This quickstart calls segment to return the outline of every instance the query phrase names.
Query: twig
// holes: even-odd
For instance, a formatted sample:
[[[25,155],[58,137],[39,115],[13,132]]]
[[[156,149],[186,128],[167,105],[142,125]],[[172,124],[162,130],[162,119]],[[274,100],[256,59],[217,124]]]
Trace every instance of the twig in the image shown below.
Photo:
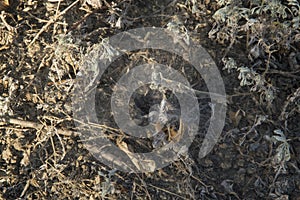
[[[58,14],[52,17],[50,17],[49,21],[45,24],[35,36],[28,46],[29,47],[33,44],[46,29],[52,24],[57,21],[59,17],[63,15],[79,2],[81,0],[77,0],[74,2],[64,10]]]
[[[296,74],[300,72],[300,70],[294,71],[289,71],[291,72],[285,71],[276,70],[272,69],[273,70],[270,70],[266,73],[271,74],[279,74],[283,76],[289,77],[291,78],[300,79],[300,76]]]
[[[6,22],[4,14],[6,13],[3,11],[2,11],[0,15],[0,18],[4,25],[6,27],[8,31],[12,32],[16,32],[16,29],[10,25]]]
[[[35,122],[22,120],[18,119],[10,118],[0,118],[0,125],[3,125],[3,122],[6,123],[17,125],[24,127],[31,128],[38,130],[40,130],[44,128],[45,126],[39,123]],[[77,132],[71,131],[69,130],[57,129],[57,134],[65,136],[79,135],[79,133]]]
[[[294,93],[289,95],[287,98],[287,99],[284,104],[282,111],[279,117],[280,120],[286,120],[288,117],[290,113],[288,113],[286,112],[289,105],[295,101],[297,97],[300,97],[300,86]]]
[[[183,199],[188,199],[184,197],[172,192],[162,188],[155,186],[151,184],[147,184],[150,186],[156,189],[167,193],[180,198]]]

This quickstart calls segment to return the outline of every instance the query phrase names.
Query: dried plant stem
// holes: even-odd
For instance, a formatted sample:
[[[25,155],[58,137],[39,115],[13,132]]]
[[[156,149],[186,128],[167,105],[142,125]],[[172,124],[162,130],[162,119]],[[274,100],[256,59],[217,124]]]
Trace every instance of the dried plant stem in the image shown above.
[[[33,44],[46,29],[52,24],[57,21],[59,17],[63,15],[69,10],[73,7],[79,2],[81,1],[79,0],[77,0],[74,2],[64,10],[58,14],[50,18],[49,20],[40,30],[35,36],[28,46],[29,47]]]
[[[11,26],[6,22],[4,14],[5,14],[3,10],[0,15],[0,18],[2,22],[7,29],[7,30],[11,32],[15,32],[17,30],[15,28]]]
[[[188,199],[184,197],[170,191],[156,186],[151,184],[149,184],[147,185],[156,189],[164,192],[177,197],[183,199]]]
[[[17,125],[28,128],[32,128],[38,130],[40,130],[44,128],[48,129],[43,124],[35,122],[23,120],[11,118],[0,118],[0,125],[8,124],[12,124]],[[57,129],[57,134],[65,136],[78,135],[78,133],[73,131],[67,130]]]

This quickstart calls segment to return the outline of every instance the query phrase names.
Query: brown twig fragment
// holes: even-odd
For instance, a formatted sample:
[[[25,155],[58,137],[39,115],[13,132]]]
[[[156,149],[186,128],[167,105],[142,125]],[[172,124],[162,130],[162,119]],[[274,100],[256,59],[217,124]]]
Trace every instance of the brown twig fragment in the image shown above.
[[[8,124],[12,124],[17,125],[24,127],[31,128],[38,130],[45,128],[48,129],[43,124],[35,122],[23,120],[11,118],[0,118],[0,125]],[[66,136],[78,135],[78,133],[70,130],[57,129],[57,134],[61,135]]]

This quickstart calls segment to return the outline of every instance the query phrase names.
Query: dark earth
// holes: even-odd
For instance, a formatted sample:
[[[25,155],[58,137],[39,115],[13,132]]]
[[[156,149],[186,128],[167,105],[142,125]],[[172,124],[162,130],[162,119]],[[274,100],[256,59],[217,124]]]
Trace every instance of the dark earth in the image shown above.
[[[144,1],[140,0],[47,0],[40,1],[32,0],[8,1],[0,0],[1,17],[0,24],[0,199],[266,199],[300,199],[300,27],[300,5],[298,1],[292,0],[278,1],[274,0],[264,1],[165,0]],[[198,98],[201,115],[198,133],[187,153],[166,167],[148,173],[126,173],[107,166],[95,158],[85,147],[81,138],[77,133],[81,131],[75,124],[72,111],[72,90],[76,76],[80,72],[82,61],[104,39],[124,31],[143,27],[160,27],[188,34],[189,39],[205,48],[216,64],[224,81],[226,91],[227,107],[225,126],[217,143],[207,156],[200,159],[198,155],[212,113],[212,109],[209,98]],[[122,75],[135,66],[148,63],[158,63],[168,65],[182,73],[196,91],[208,91],[203,79],[184,58],[162,50],[143,49],[139,51],[129,52],[114,61],[106,71],[97,85],[96,102],[96,112],[102,128],[115,145],[125,144],[131,152],[152,152],[155,138],[133,139],[121,131],[113,120],[109,105],[114,85]],[[131,116],[142,126],[150,122],[146,117],[163,99],[162,93],[146,85],[134,93],[130,101]],[[166,89],[167,99],[174,115],[180,115],[180,105],[172,92]],[[176,132],[179,128],[179,121],[176,117],[170,123]],[[161,145],[171,139],[167,136],[160,141]],[[249,70],[244,78],[242,70]],[[170,22],[175,26],[171,29]]]

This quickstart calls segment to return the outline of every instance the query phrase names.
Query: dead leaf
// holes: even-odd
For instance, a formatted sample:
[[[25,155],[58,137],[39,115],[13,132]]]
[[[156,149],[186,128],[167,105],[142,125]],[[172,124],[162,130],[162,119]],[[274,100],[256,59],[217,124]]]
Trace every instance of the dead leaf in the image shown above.
[[[86,0],[86,3],[95,9],[98,9],[102,7],[102,2],[99,0]]]
[[[240,110],[236,111],[238,112],[229,111],[229,117],[234,126],[237,127],[239,124],[242,117],[240,114]]]
[[[25,150],[27,151],[23,151],[23,157],[20,163],[22,166],[27,166],[29,163],[30,149]]]
[[[12,156],[12,154],[9,148],[6,148],[2,153],[2,157],[6,162],[7,160],[7,162],[11,160]]]

